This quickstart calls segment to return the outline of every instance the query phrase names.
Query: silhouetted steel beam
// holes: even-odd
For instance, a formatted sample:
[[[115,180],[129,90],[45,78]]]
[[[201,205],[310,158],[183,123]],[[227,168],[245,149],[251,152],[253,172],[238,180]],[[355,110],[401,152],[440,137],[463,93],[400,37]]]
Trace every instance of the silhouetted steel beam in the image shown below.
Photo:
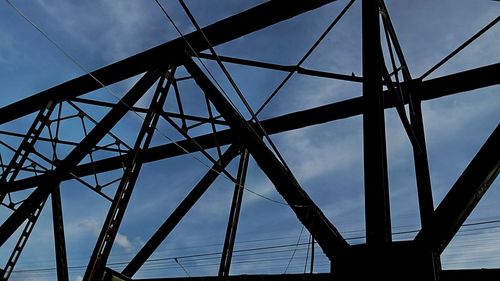
[[[411,117],[410,122],[419,147],[412,146],[413,151],[416,180],[419,205],[420,220],[422,226],[427,225],[434,211],[431,182],[430,177],[424,128],[422,115],[421,102],[417,97],[416,89],[407,89],[411,91],[408,95],[411,102],[409,108]],[[388,11],[384,1],[380,1],[382,12],[382,17],[387,36],[390,38],[400,64],[401,71],[404,81],[413,81],[412,77],[394,28]],[[396,73],[396,66],[394,61],[393,69]],[[387,44],[390,44],[389,39]]]
[[[221,277],[227,277],[229,274],[231,264],[232,256],[234,245],[241,207],[242,201],[246,178],[249,156],[248,150],[244,149],[241,154],[237,177],[237,181],[233,195],[226,233],[222,254],[221,259],[218,276]]]
[[[41,109],[35,118],[27,132],[24,136],[22,142],[19,144],[17,149],[1,175],[0,183],[13,182],[22,169],[25,162],[28,158],[29,154],[33,151],[35,144],[44,128],[49,124],[50,116],[55,107],[55,103],[49,101],[45,108]],[[0,188],[0,203],[3,202],[6,193],[3,188]]]
[[[257,61],[225,56],[217,56],[224,62],[228,62],[234,64],[249,66],[260,68],[282,71],[287,72],[293,72],[295,71],[300,74],[317,77],[335,79],[348,81],[355,82],[362,82],[363,80],[361,77],[357,77],[352,75],[348,75],[315,70],[308,69],[291,65],[283,65],[265,62]],[[198,53],[199,57],[206,59],[214,60],[216,59],[212,54]]]
[[[183,38],[178,38],[171,41],[94,71],[89,75],[84,75],[4,107],[0,109],[0,124],[14,120],[38,110],[50,100],[56,101],[63,101],[93,91],[102,87],[101,83],[105,85],[109,85],[118,82],[163,65],[175,65],[179,63],[179,55],[187,48]],[[202,29],[213,46],[228,42],[245,35],[330,3],[335,0],[273,0],[264,3],[240,13],[217,22]],[[209,48],[199,32],[192,32],[185,37],[195,51],[199,52]],[[100,82],[96,81],[93,77],[97,78]]]
[[[321,247],[326,255],[332,260],[345,253],[349,245],[335,227],[326,217],[302,188],[293,175],[277,158],[273,152],[265,145],[260,136],[252,127],[231,105],[194,62],[190,57],[186,56],[185,67],[208,98],[219,112],[229,124],[230,127],[241,140],[242,144],[246,147],[261,169],[271,181],[302,223],[309,231]]]
[[[47,138],[45,137],[38,137],[37,141],[47,142],[57,144],[64,144],[74,146],[75,146],[79,144],[76,142],[64,140]],[[1,130],[0,129],[0,134],[12,136],[22,138],[26,135],[19,133]],[[95,150],[109,151],[116,152],[124,151],[116,148],[113,148],[101,146],[97,146],[96,145]]]
[[[356,116],[363,113],[363,97],[354,98],[280,116],[261,121],[262,125],[268,134],[274,134]],[[500,63],[449,75],[421,82],[413,81],[411,87],[417,87],[418,99],[427,100],[455,94],[484,87],[500,84],[500,76],[495,74],[500,72]],[[153,147],[144,151],[142,157],[145,162],[151,162],[186,154],[186,151],[195,152],[201,149],[189,140],[183,140],[176,144],[172,143]],[[75,175],[81,177],[93,174],[119,169],[129,156],[127,153],[122,156],[112,157],[86,164],[79,165],[71,172]],[[40,175],[19,180],[5,185],[6,191],[16,191],[34,187],[52,175]],[[192,138],[204,149],[215,148],[216,144],[212,133]],[[222,146],[232,143],[233,139],[231,130],[224,130],[217,133],[218,144]],[[396,98],[385,91],[384,96],[384,109],[395,107],[397,102]],[[404,93],[411,90],[409,84],[403,84]],[[72,176],[66,176],[64,180],[72,179]],[[179,145],[187,150],[182,150]],[[484,75],[485,81],[481,80]],[[448,90],[452,87],[453,91]],[[454,83],[449,85],[446,83]]]
[[[419,151],[414,147],[412,147],[413,151],[414,159],[415,172],[419,205],[419,210],[421,225],[423,227],[427,227],[431,220],[434,210],[434,206],[432,192],[431,180],[430,176],[425,135],[421,105],[421,101],[411,97],[413,100],[412,106],[410,106],[410,115],[414,117],[411,118],[411,122],[413,130],[420,145],[420,149]]]
[[[182,219],[187,213],[201,197],[204,193],[216,179],[225,167],[230,163],[232,159],[238,155],[238,149],[232,144],[219,160],[205,175],[183,200],[166,220],[146,243],[128,265],[123,269],[122,273],[126,276],[132,277],[140,268]]]
[[[364,101],[363,124],[364,177],[364,184],[366,240],[367,244],[382,244],[392,241],[389,199],[385,129],[384,108],[384,98],[382,86],[383,63],[380,39],[379,8],[379,1],[362,0],[362,25],[363,97]]]
[[[57,281],[69,281],[68,267],[66,250],[65,241],[64,226],[63,221],[63,213],[62,209],[60,192],[59,187],[53,189],[51,195],[52,211],[53,221],[54,239],[55,251],[55,255],[57,274]]]
[[[8,280],[14,269],[31,234],[47,200],[47,196],[41,200],[37,202],[33,202],[35,205],[31,211],[26,219],[26,223],[20,235],[8,260],[7,261],[3,270],[0,270],[0,280]]]
[[[418,99],[424,101],[459,93],[473,90],[481,88],[500,84],[500,64],[499,63],[489,65],[461,72],[443,76],[441,77],[424,81],[415,85],[417,93]]]
[[[500,126],[497,127],[461,175],[436,209],[432,217],[431,222],[428,227],[424,227],[414,239],[439,254],[443,251],[454,236],[485,193],[496,178],[500,170],[500,150],[498,149],[500,145]]]
[[[49,188],[37,188],[30,194],[16,210],[16,211],[9,216],[3,223],[0,227],[0,248],[7,241],[28,217],[36,208],[41,202],[47,200],[49,194],[45,190]]]
[[[149,147],[159,119],[161,111],[165,102],[171,84],[175,69],[170,72],[166,72],[169,76],[167,84],[163,87],[166,75],[162,75],[159,80],[154,94],[149,107],[149,110],[144,119],[132,150],[133,155],[125,166],[124,172],[119,184],[96,243],[83,278],[90,281],[102,279],[105,267],[120,226],[133,191],[143,163],[142,159],[139,157],[140,151]]]
[[[174,118],[189,120],[191,121],[206,122],[222,125],[226,125],[226,122],[222,120],[212,119],[196,116],[176,113],[174,112],[166,112],[162,111],[161,113],[162,115]],[[116,104],[110,102],[100,101],[81,98],[73,98],[72,101],[88,104],[106,107],[112,107]],[[134,106],[135,107],[131,107],[133,111],[144,113],[148,112],[147,108],[138,107]],[[0,133],[6,133],[13,134],[13,133],[2,131]]]

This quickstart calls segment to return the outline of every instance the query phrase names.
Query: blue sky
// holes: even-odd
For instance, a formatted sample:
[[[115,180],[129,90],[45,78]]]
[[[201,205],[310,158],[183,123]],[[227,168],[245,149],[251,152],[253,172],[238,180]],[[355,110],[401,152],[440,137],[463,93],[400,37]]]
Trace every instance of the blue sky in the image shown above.
[[[177,37],[177,33],[153,1],[11,1],[88,71],[99,68]],[[346,238],[364,236],[362,137],[362,118],[358,116],[272,136],[273,140],[299,182]],[[496,126],[500,116],[499,85],[422,103],[435,205],[440,201]],[[500,5],[494,1],[406,1],[386,1],[412,75],[418,77],[497,16],[500,12]],[[145,164],[135,190],[109,261],[114,269],[120,270],[170,213],[207,170],[210,162],[199,153]],[[0,77],[3,90],[0,106],[4,106],[85,73],[3,2],[0,6]],[[219,256],[186,257],[192,255],[219,252],[222,248],[228,213],[234,185],[224,177],[219,178],[135,277],[182,276],[187,275],[173,259],[177,256],[190,275],[217,275]],[[231,274],[256,273],[283,273],[292,255],[302,227],[289,207],[246,192],[244,197]],[[319,9],[217,47],[217,54],[291,65],[295,65],[348,1],[338,1]],[[109,205],[107,201],[76,181],[68,181],[61,186],[71,280],[80,280]],[[420,228],[411,148],[395,110],[386,110],[386,121],[393,232],[416,230]],[[360,1],[356,1],[349,11],[304,64],[308,68],[361,76],[361,40]],[[263,119],[361,95],[361,84],[308,77],[295,74],[259,117]],[[500,267],[499,224],[487,224],[488,230],[465,226],[443,254],[443,267],[448,268]],[[12,280],[54,280],[53,244],[50,207],[45,209],[12,276]],[[499,62],[500,28],[498,24],[427,78],[436,77]],[[287,73],[226,64],[229,71],[255,111]],[[200,25],[204,26],[263,2],[215,0],[211,1],[186,1]],[[497,179],[467,222],[477,222],[499,219],[500,190]],[[284,202],[270,182],[251,159],[246,188],[271,199]],[[189,82],[180,82],[180,87],[187,114],[206,116],[202,94]],[[84,96],[93,99],[115,102],[139,77],[132,78]],[[131,146],[142,118],[130,112],[112,131]],[[305,229],[287,272],[303,273],[309,235]],[[161,1],[184,34],[195,30],[176,1]],[[83,136],[79,120],[67,120],[61,132],[64,139],[78,142]],[[243,114],[248,115],[220,71],[213,62],[205,62]],[[152,145],[167,143],[169,139],[183,139],[163,120]],[[25,132],[34,116],[30,116],[0,126],[1,130]],[[325,272],[330,267],[318,246],[314,271]],[[0,266],[4,264],[15,242],[12,238],[0,251]],[[99,120],[106,112],[94,107],[81,105],[94,118]],[[100,184],[121,176],[119,170],[99,176]],[[14,146],[19,143],[19,139],[2,135],[0,140]],[[226,170],[235,175],[238,161],[236,158]],[[170,95],[165,108],[175,110],[173,95]],[[36,147],[42,153],[50,156],[50,148],[42,145]],[[8,159],[11,154],[5,147],[0,147],[3,159]],[[205,133],[211,129],[203,127],[192,131],[193,135]],[[2,221],[11,213],[3,206],[0,212]],[[395,235],[393,239],[411,239],[414,234]],[[66,105],[63,112],[69,116],[77,111]],[[137,104],[147,107],[149,94]],[[70,147],[60,146],[58,153],[64,155]],[[111,186],[103,191],[111,197],[115,188]],[[248,250],[253,248],[276,247],[269,250]],[[85,118],[86,126],[93,128],[90,119]],[[362,244],[363,238],[348,241]],[[101,144],[114,141],[108,136]],[[23,200],[24,192],[13,199]],[[97,158],[115,155],[102,153]],[[186,72],[179,68],[178,76]]]

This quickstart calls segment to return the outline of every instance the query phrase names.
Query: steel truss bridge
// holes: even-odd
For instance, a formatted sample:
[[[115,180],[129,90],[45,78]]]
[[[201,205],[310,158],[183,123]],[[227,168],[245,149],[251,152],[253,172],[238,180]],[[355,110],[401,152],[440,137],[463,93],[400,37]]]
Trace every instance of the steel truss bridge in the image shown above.
[[[500,270],[441,270],[441,254],[498,175],[500,160],[500,128],[496,128],[438,206],[433,205],[421,106],[421,102],[500,84],[500,62],[431,79],[425,77],[498,22],[497,18],[420,78],[412,77],[387,10],[383,1],[362,0],[362,77],[306,69],[298,65],[290,66],[216,55],[214,47],[328,4],[334,0],[271,0],[181,37],[66,82],[0,109],[0,124],[5,124],[34,113],[32,123],[27,133],[1,132],[22,138],[21,145],[12,148],[11,158],[2,160],[0,201],[9,215],[0,226],[0,246],[21,230],[18,240],[2,272],[2,280],[8,280],[43,208],[52,208],[58,280],[69,280],[59,186],[61,182],[121,169],[123,174],[110,206],[86,270],[84,280],[135,280],[134,275],[221,173],[234,180],[235,188],[218,276],[185,278],[147,279],[161,280],[362,280],[367,271],[372,278],[383,280],[500,280]],[[363,134],[366,243],[351,246],[303,189],[269,141],[270,135],[351,117],[363,115]],[[331,262],[331,273],[306,274],[231,276],[229,271],[249,156],[253,158]],[[223,64],[236,64],[353,82],[362,84],[362,96],[262,120],[257,118],[245,119],[195,61],[195,57]],[[122,271],[117,273],[106,265],[135,184],[143,164],[199,151],[211,160],[213,165]],[[384,110],[390,108],[396,109],[413,148],[421,227],[414,240],[393,242],[391,237]],[[204,94],[209,113],[204,117],[184,114],[177,82],[183,79],[191,79]],[[129,146],[112,135],[111,130],[129,111],[137,111],[145,116],[134,145]],[[81,96],[137,75],[143,75],[117,103],[111,103],[87,99]],[[58,138],[57,131],[62,120],[69,118],[93,120],[93,124],[79,143],[66,142]],[[167,120],[186,139],[152,147],[151,141],[159,119]],[[71,146],[70,152],[61,159],[56,155],[45,155],[33,148],[42,141],[55,147],[62,144]],[[77,104],[89,104],[109,109],[99,121],[80,108]],[[179,112],[165,112],[164,107],[169,89],[176,94]],[[151,87],[155,93],[149,107],[136,106],[137,102]],[[84,163],[80,162],[97,151],[107,151],[115,156]],[[224,168],[237,156],[240,160],[237,176],[228,175]],[[192,126],[209,126],[214,132],[204,135],[192,135]],[[11,194],[29,192],[25,199],[16,203],[8,200]],[[382,48],[383,41],[389,45],[391,60],[384,59]],[[61,111],[62,106],[73,108],[76,114],[65,116]],[[219,160],[213,159],[205,150],[218,149]],[[190,76],[180,78],[175,71],[183,67]],[[100,144],[106,136],[117,140],[109,145]],[[87,186],[105,197],[102,186]],[[34,157],[48,164],[48,168],[33,161]],[[49,137],[41,136],[43,129],[52,132]],[[350,7],[352,0],[336,20]],[[228,128],[217,130],[216,125]],[[224,153],[220,148],[228,145]],[[17,177],[23,173],[31,176]]]

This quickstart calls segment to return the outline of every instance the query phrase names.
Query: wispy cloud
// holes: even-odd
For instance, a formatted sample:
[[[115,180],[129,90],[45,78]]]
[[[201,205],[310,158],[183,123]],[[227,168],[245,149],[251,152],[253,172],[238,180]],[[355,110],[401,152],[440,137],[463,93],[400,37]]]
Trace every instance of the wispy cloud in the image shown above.
[[[98,236],[101,230],[101,226],[96,219],[89,219],[87,218],[73,224],[68,225],[66,230],[68,235],[73,235],[77,232],[81,235],[83,231],[84,236],[88,236],[89,233],[94,237]],[[115,244],[127,251],[131,251],[134,247],[135,242],[131,242],[127,235],[123,234],[119,232],[115,239]]]
[[[291,163],[295,166],[295,170],[297,177],[304,181],[306,181],[323,174],[347,170],[355,161],[359,160],[361,144],[361,140],[359,132],[341,136],[336,135],[334,131],[328,131],[321,128],[313,128],[315,129],[298,130],[287,133],[281,142],[283,151]],[[319,133],[319,137],[316,133]]]
[[[0,38],[3,38],[0,42],[0,63],[9,63],[14,55],[16,51],[16,49],[14,45],[14,42],[10,33],[5,31],[3,27],[1,25],[0,28]]]
[[[130,241],[127,236],[120,233],[118,233],[115,239],[115,243],[119,246],[126,250],[131,251],[133,247],[131,242]]]

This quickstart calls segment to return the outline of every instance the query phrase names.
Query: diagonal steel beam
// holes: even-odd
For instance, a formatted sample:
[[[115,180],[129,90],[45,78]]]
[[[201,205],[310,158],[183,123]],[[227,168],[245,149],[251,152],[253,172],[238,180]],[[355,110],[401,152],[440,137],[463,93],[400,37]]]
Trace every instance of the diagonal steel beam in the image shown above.
[[[252,127],[230,104],[194,62],[190,57],[186,55],[185,67],[205,94],[210,100],[218,111],[225,119],[229,124],[232,129],[246,147],[262,170],[273,183],[278,191],[290,206],[302,223],[316,239],[325,253],[330,259],[334,259],[346,251],[348,244],[338,231],[301,187],[293,175],[276,157],[266,146],[259,135]]]
[[[45,201],[48,197],[48,193],[44,192],[46,188],[37,188],[32,192],[16,210],[16,211],[9,216],[3,223],[0,227],[0,247],[10,238],[19,227],[33,212],[40,204],[40,202]]]
[[[433,79],[421,82],[415,81],[408,84],[403,84],[403,91],[407,92],[413,89],[418,89],[418,100],[428,100],[460,93],[471,90],[500,84],[500,76],[495,74],[500,72],[500,63],[486,66]],[[274,134],[356,116],[363,113],[363,97],[358,97],[301,111],[291,113],[261,121],[262,125],[268,134]],[[175,144],[171,143],[154,147],[144,151],[142,157],[144,162],[151,162],[176,156],[183,155],[188,151],[193,152],[199,151],[200,148],[191,141],[185,140]],[[121,156],[112,157],[97,161],[92,164],[81,164],[71,171],[74,175],[82,177],[95,172],[99,173],[121,168],[130,156],[128,153]],[[31,188],[36,186],[51,175],[40,175],[19,180],[12,183],[5,184],[5,190],[11,192]],[[213,148],[217,146],[212,134],[208,134],[192,138],[204,149]],[[233,137],[231,130],[225,130],[217,132],[217,141],[220,146],[232,143]],[[385,90],[384,95],[384,109],[393,108],[397,103],[396,98]],[[68,175],[64,180],[73,179]],[[179,146],[184,147],[186,151],[182,150]],[[479,77],[485,77],[484,81]],[[448,90],[451,86],[454,90]]]
[[[164,88],[165,74],[160,78],[149,108],[138,135],[133,150],[133,156],[125,167],[124,173],[119,184],[113,201],[110,207],[99,236],[93,251],[84,275],[84,280],[98,280],[102,279],[105,267],[120,226],[140,172],[143,162],[138,157],[140,151],[149,147],[160,116],[159,112],[161,111],[166,99],[175,71],[175,68],[169,75],[168,83]]]
[[[34,120],[28,131],[24,136],[22,141],[15,152],[8,165],[3,171],[0,178],[0,183],[13,182],[19,173],[22,169],[25,162],[28,158],[29,154],[33,151],[35,144],[39,137],[45,127],[49,125],[50,117],[56,105],[51,101],[49,101],[45,108],[42,108],[37,115]],[[0,204],[4,200],[6,193],[3,189],[0,189]]]
[[[94,71],[89,75],[84,75],[4,107],[0,109],[0,124],[14,120],[38,110],[50,100],[61,101],[82,95],[102,87],[101,83],[105,85],[109,85],[134,76],[158,66],[165,65],[175,65],[179,63],[179,54],[183,52],[186,46],[183,37],[171,41]],[[306,12],[318,8],[336,0],[271,0],[240,13],[222,20],[202,29],[213,46],[222,44]],[[196,52],[204,51],[208,47],[200,32],[193,32],[184,36]],[[98,83],[93,77],[99,81]]]
[[[498,148],[500,144],[500,126],[499,124],[476,155],[436,209],[428,226],[422,228],[414,240],[422,243],[434,251],[440,254],[446,247],[483,196],[495,179],[500,171],[500,151]]]
[[[160,245],[164,240],[194,205],[217,178],[218,176],[239,152],[237,148],[232,144],[222,156],[217,163],[212,166],[212,167],[183,200],[172,213],[145,244],[127,266],[123,269],[122,273],[126,276],[132,277]]]
[[[13,271],[32,232],[46,202],[47,196],[37,203],[31,211],[28,217],[24,228],[20,235],[14,248],[3,270],[4,271],[0,270],[0,280],[4,281],[8,280]]]

